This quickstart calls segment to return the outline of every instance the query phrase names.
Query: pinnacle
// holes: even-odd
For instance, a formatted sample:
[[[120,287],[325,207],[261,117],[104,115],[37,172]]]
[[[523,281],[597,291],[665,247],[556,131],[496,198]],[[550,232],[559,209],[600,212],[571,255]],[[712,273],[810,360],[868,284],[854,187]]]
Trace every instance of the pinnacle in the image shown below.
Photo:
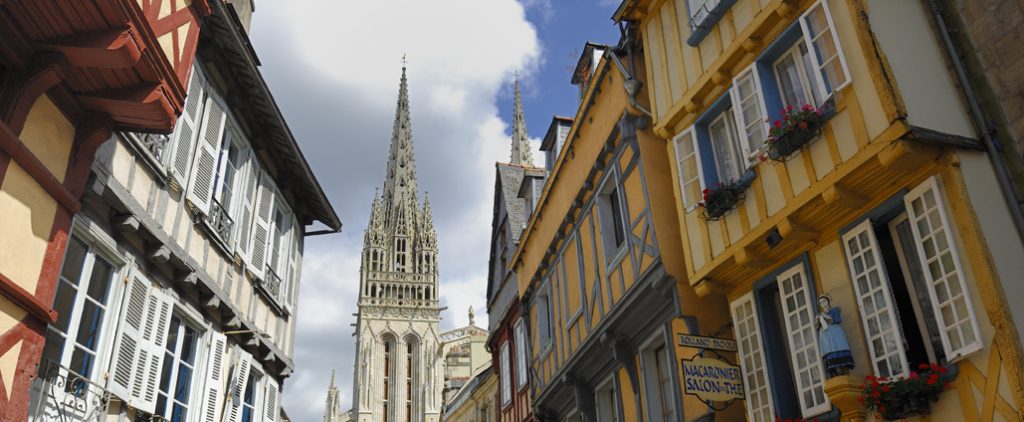
[[[511,163],[530,166],[533,166],[533,160],[526,125],[518,79],[515,80],[514,87],[514,110],[512,140],[512,150]]]

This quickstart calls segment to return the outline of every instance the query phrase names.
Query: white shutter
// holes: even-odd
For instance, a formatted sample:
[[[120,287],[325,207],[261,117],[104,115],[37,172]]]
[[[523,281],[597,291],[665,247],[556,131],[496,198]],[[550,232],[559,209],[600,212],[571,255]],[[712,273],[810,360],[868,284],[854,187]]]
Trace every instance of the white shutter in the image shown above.
[[[274,195],[271,178],[264,172],[260,172],[257,200],[250,242],[250,255],[249,262],[253,274],[258,278],[262,278],[266,267],[267,248],[270,235],[271,218],[274,199]]]
[[[507,341],[500,346],[500,364],[501,402],[503,405],[509,403],[511,400],[511,385],[510,356],[509,345]]]
[[[128,284],[122,307],[124,315],[113,358],[113,375],[108,383],[108,388],[132,407],[151,414],[155,409],[157,388],[161,373],[166,338],[173,307],[173,300],[160,290],[151,288],[150,283],[136,274]]]
[[[181,187],[186,186],[187,179],[192,161],[192,153],[195,140],[199,117],[203,109],[205,86],[197,66],[192,68],[187,94],[182,112],[177,121],[172,138],[174,142],[170,165],[172,179]]]
[[[250,258],[249,254],[250,244],[251,229],[253,218],[253,207],[256,200],[256,194],[260,172],[255,155],[250,148],[245,156],[245,172],[238,197],[238,201],[240,205],[238,215],[235,223],[238,228],[238,232],[236,246],[236,253],[243,258],[244,262],[249,262]]]
[[[774,412],[766,368],[764,353],[756,308],[753,299],[753,294],[751,291],[730,304],[734,323],[735,337],[737,341],[740,366],[743,374],[743,383],[746,394],[746,404],[748,419],[753,422],[770,422],[774,420]]]
[[[214,181],[221,142],[225,126],[225,114],[219,103],[212,98],[208,98],[197,149],[192,171],[192,175],[187,193],[187,199],[199,210],[204,213],[209,213],[209,206],[214,190]]]
[[[908,374],[904,347],[890,285],[870,219],[868,219],[842,236],[849,269],[854,286],[874,372],[877,376],[892,377]]]
[[[301,265],[301,255],[300,246],[302,229],[298,224],[298,220],[294,219],[292,224],[291,231],[291,238],[289,254],[289,267],[287,279],[287,284],[288,288],[285,292],[287,303],[289,307],[294,307],[296,300],[299,283],[299,276]]]
[[[147,314],[147,304],[149,296],[149,282],[135,277],[134,270],[125,286],[120,313],[120,322],[115,340],[110,367],[110,376],[107,381],[107,389],[116,396],[127,402],[131,400],[133,388],[133,380],[136,376],[137,363],[140,349],[144,347],[142,343],[142,330]]]
[[[265,388],[263,412],[263,422],[277,422],[280,411],[280,390],[277,381],[268,375],[265,382]]]
[[[703,191],[705,184],[703,170],[700,165],[699,150],[695,133],[692,127],[677,135],[673,140],[677,165],[681,195],[685,209],[689,211],[696,208],[703,197]]]
[[[799,19],[805,41],[815,68],[815,79],[822,99],[826,99],[849,84],[852,80],[835,28],[827,0],[819,0],[816,4],[812,5]]]
[[[525,336],[525,329],[523,321],[521,319],[516,322],[514,329],[515,342],[514,345],[516,349],[516,357],[517,387],[521,387],[527,383],[527,371],[526,352],[527,348]]]
[[[811,294],[803,264],[799,264],[781,273],[777,278],[784,319],[789,342],[792,368],[803,417],[809,417],[828,411],[830,404],[824,392],[824,373],[817,338],[814,309],[812,305],[815,301]]]
[[[938,179],[934,176],[909,192],[904,200],[918,255],[923,272],[947,360],[954,361],[981,348],[977,319],[974,313],[952,231],[952,227],[946,214]]]
[[[753,154],[760,150],[767,138],[767,132],[768,124],[764,121],[767,117],[761,84],[756,71],[756,62],[736,77],[730,90],[732,108],[734,112],[742,151],[744,156],[744,163],[752,158]]]
[[[224,387],[225,361],[227,354],[227,341],[225,335],[212,330],[210,345],[208,353],[206,376],[203,393],[200,399],[201,412],[200,422],[220,422],[222,405],[221,393]]]
[[[243,398],[246,390],[252,363],[251,355],[237,347],[234,351],[236,361],[232,373],[232,379],[229,388],[229,394],[230,404],[227,408],[224,417],[224,422],[237,422],[241,420]]]

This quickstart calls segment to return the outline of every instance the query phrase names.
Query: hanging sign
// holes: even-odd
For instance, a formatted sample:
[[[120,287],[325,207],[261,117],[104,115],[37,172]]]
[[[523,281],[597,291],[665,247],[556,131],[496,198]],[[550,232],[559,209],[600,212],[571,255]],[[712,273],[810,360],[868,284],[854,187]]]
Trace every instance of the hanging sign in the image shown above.
[[[682,368],[684,377],[684,390],[686,394],[694,395],[706,402],[731,402],[732,400],[745,398],[740,367],[718,359],[697,356],[690,360],[682,359]]]
[[[678,334],[679,346],[705,349],[720,350],[734,352],[738,350],[736,341],[727,339],[694,335],[682,334]]]

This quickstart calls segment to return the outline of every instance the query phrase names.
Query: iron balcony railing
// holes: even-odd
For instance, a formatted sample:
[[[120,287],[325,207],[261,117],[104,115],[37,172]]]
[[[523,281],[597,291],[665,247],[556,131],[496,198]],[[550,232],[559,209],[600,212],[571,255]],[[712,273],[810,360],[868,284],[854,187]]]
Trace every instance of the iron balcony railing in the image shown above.
[[[225,243],[230,242],[230,236],[233,225],[233,221],[229,214],[227,209],[215,198],[211,201],[209,213],[207,217],[207,223]]]
[[[33,380],[30,393],[30,421],[37,422],[102,421],[112,396],[103,386],[72,370],[61,366],[58,362],[44,358],[40,367],[39,377]]]
[[[161,160],[163,155],[164,150],[169,143],[170,137],[165,134],[156,134],[148,133],[144,134],[138,134],[139,143],[149,151],[156,160]]]

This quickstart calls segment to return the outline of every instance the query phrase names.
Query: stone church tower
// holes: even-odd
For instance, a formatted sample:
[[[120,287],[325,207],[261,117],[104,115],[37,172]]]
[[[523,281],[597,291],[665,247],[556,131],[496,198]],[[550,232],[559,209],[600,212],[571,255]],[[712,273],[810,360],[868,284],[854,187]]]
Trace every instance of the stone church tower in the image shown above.
[[[438,327],[441,311],[438,292],[437,239],[428,199],[419,203],[406,75],[403,68],[383,191],[374,197],[362,253],[360,290],[356,328],[357,348],[354,376],[352,418],[359,422],[438,422],[440,417],[443,382],[442,359]]]

